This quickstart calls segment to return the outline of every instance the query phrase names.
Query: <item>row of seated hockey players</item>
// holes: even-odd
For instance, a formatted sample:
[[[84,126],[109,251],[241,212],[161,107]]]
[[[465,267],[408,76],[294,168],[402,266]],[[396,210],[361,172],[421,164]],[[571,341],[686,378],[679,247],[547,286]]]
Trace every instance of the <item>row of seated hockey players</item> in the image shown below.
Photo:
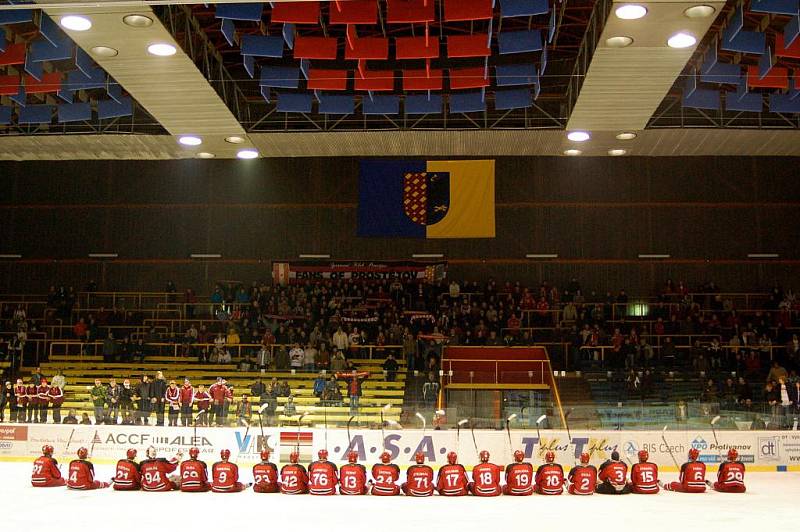
[[[491,463],[488,451],[479,452],[480,463],[473,468],[471,483],[455,452],[447,453],[448,463],[440,468],[435,484],[433,468],[425,464],[425,454],[417,451],[414,464],[408,468],[406,482],[399,486],[400,471],[388,452],[382,452],[379,463],[372,467],[372,480],[367,481],[366,468],[357,462],[358,452],[348,452],[348,463],[339,468],[328,460],[328,452],[324,449],[318,452],[318,459],[306,468],[298,463],[299,452],[290,453],[290,463],[283,466],[279,472],[277,465],[269,461],[270,451],[261,451],[261,462],[253,467],[254,491],[260,493],[331,495],[338,494],[393,496],[402,493],[411,496],[430,496],[437,492],[443,496],[497,496],[503,494],[515,496],[538,494],[559,496],[566,485],[568,493],[577,495],[638,493],[656,494],[660,486],[667,490],[694,493],[704,492],[707,485],[721,492],[745,492],[744,477],[745,467],[738,459],[737,450],[730,449],[718,472],[717,481],[713,484],[705,480],[705,464],[698,461],[699,453],[696,449],[689,450],[689,461],[681,467],[679,480],[668,484],[659,482],[657,465],[649,461],[648,451],[638,451],[639,462],[632,466],[628,483],[628,465],[620,459],[617,451],[597,469],[589,464],[590,454],[582,453],[579,464],[572,468],[565,479],[562,466],[556,462],[553,451],[546,452],[544,463],[534,472],[533,465],[524,461],[524,453],[518,449],[514,454],[514,462],[505,468],[505,486],[500,483],[502,467]],[[207,465],[199,459],[199,448],[191,447],[188,460],[181,462],[182,454],[178,453],[172,460],[157,457],[155,448],[149,447],[146,460],[136,463],[136,449],[128,449],[126,458],[117,463],[113,486],[115,490],[206,492],[241,492],[250,486],[239,481],[238,466],[230,460],[230,451],[224,448],[220,454],[221,460],[213,464],[209,476]],[[67,479],[62,478],[51,445],[45,445],[34,463],[31,484],[36,487],[66,486],[71,489],[88,490],[108,487],[110,483],[95,480],[93,464],[88,460],[88,450],[82,447],[78,451],[78,459],[71,462]]]

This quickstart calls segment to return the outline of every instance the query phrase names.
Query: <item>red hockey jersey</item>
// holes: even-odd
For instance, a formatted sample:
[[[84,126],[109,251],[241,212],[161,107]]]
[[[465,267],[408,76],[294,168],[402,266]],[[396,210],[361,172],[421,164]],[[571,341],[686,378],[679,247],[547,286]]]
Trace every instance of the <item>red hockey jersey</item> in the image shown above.
[[[437,480],[437,489],[441,495],[448,496],[459,496],[468,494],[468,482],[465,468],[459,464],[448,464],[443,466],[439,470]]]
[[[56,459],[46,456],[41,456],[34,461],[31,478],[31,482],[34,487],[64,486],[64,483]]]
[[[336,465],[328,461],[316,461],[311,463],[308,469],[308,485],[309,493],[313,495],[334,495],[336,492],[336,486],[338,482]]]
[[[745,487],[744,481],[745,467],[742,462],[736,461],[734,462],[723,462],[718,470],[717,481],[715,488],[720,491],[743,491]]]
[[[281,472],[281,482],[280,489],[282,494],[303,494],[308,492],[308,476],[305,467],[299,464],[287,464],[282,467]]]
[[[534,490],[534,473],[532,464],[524,462],[510,464],[506,467],[505,476],[506,485],[505,494],[512,495],[523,496],[532,494]]]
[[[208,481],[207,464],[202,461],[194,459],[190,459],[181,463],[180,468],[180,474],[181,478],[180,491],[185,492],[205,492],[210,489],[210,485]]]
[[[501,470],[500,466],[490,463],[482,463],[475,466],[472,471],[472,477],[473,481],[470,485],[472,494],[478,496],[496,496],[501,494],[500,481]]]
[[[139,466],[136,462],[126,459],[122,459],[117,462],[115,475],[113,481],[113,489],[119,491],[139,490],[141,486],[141,482]]]
[[[600,466],[599,479],[602,482],[607,482],[617,487],[626,485],[627,471],[627,466],[624,462],[618,461],[609,461]]]
[[[217,492],[232,492],[241,490],[241,485],[238,481],[238,467],[235,463],[229,462],[218,462],[213,464],[211,473],[212,479],[212,491]]]
[[[659,493],[658,476],[658,465],[648,462],[634,464],[631,468],[631,488],[634,493],[647,494]]]
[[[407,471],[407,483],[403,484],[403,489],[406,495],[415,496],[429,496],[433,495],[434,488],[433,477],[433,469],[426,465],[411,465]]]
[[[67,487],[73,489],[78,489],[82,490],[93,489],[94,485],[94,470],[93,465],[91,462],[84,460],[73,460],[70,464],[69,469],[69,473],[67,481]]]
[[[558,495],[562,493],[564,481],[563,469],[560,464],[543,464],[538,469],[536,475],[536,492],[547,495]]]
[[[706,487],[705,480],[706,467],[704,463],[700,462],[687,462],[682,465],[679,480],[680,484],[689,491],[698,492],[704,492]]]
[[[379,463],[372,466],[371,474],[374,482],[371,492],[374,495],[387,496],[399,495],[400,489],[397,483],[400,473],[399,467],[394,464],[387,464]]]
[[[269,462],[263,462],[253,465],[254,491],[261,493],[275,493],[279,491],[278,476],[278,472],[276,464]]]
[[[570,494],[581,495],[589,495],[594,493],[597,481],[597,469],[591,465],[576,465],[569,471],[568,478],[571,484],[568,490]]]
[[[143,491],[170,491],[177,488],[167,476],[177,469],[177,459],[169,461],[163,458],[143,460],[140,464],[141,483]]]
[[[342,495],[363,495],[367,493],[366,482],[366,468],[361,464],[348,463],[341,466],[339,473],[339,493]]]

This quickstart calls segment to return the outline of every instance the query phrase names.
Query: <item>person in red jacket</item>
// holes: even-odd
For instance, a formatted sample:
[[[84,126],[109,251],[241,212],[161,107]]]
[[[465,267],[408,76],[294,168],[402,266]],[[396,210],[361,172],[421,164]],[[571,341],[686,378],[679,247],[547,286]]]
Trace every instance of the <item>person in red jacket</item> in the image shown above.
[[[746,489],[744,482],[745,467],[743,463],[738,460],[738,451],[734,448],[730,448],[727,454],[727,460],[720,465],[717,476],[717,481],[712,485],[715,491],[726,493],[744,493]]]
[[[181,420],[183,426],[188,426],[192,424],[192,409],[194,401],[194,397],[195,393],[189,379],[185,378],[183,385],[180,389],[179,396]]]
[[[487,497],[499,496],[502,492],[500,485],[500,476],[501,470],[500,466],[489,462],[490,454],[488,451],[484,450],[479,453],[480,463],[473,468],[472,473],[472,477],[473,481],[468,484],[468,491],[473,495]]]
[[[415,464],[409,467],[407,471],[407,482],[403,483],[401,487],[403,493],[407,496],[423,497],[432,496],[434,492],[433,471],[431,467],[425,464],[425,454],[419,451],[415,453]]]
[[[147,459],[140,463],[141,482],[143,491],[154,492],[159,492],[170,491],[179,489],[180,477],[176,475],[169,475],[177,469],[183,454],[178,452],[175,457],[168,461],[166,459],[157,457],[156,449],[152,446],[147,449]]]
[[[347,453],[348,463],[341,467],[339,473],[339,494],[344,495],[364,495],[368,493],[366,478],[366,469],[363,465],[358,463],[358,452],[352,450]]]
[[[210,491],[211,487],[208,481],[208,475],[206,463],[198,459],[200,450],[196,447],[189,448],[189,459],[180,464],[180,475],[181,479],[180,488],[180,492],[205,492]]]
[[[232,391],[227,387],[224,379],[220,377],[217,378],[217,382],[210,386],[208,392],[211,398],[211,404],[214,420],[217,426],[224,426],[226,423],[225,417],[226,407],[225,409],[226,404],[232,400]]]
[[[514,463],[507,465],[505,472],[505,478],[506,484],[503,489],[504,495],[521,496],[528,496],[533,494],[535,488],[533,467],[530,463],[524,462],[525,454],[521,449],[514,452]]]
[[[436,488],[440,495],[447,496],[462,496],[468,494],[468,482],[465,469],[462,465],[458,463],[458,457],[456,453],[452,451],[447,454],[448,464],[442,466],[438,471]]]
[[[338,471],[336,465],[328,460],[328,451],[322,448],[318,453],[318,460],[310,464],[308,468],[308,474],[309,484],[308,482],[309,493],[313,495],[335,495],[338,481],[337,475]]]
[[[611,455],[611,459],[601,464],[598,477],[601,483],[597,487],[595,491],[600,494],[629,494],[631,489],[626,480],[627,476],[627,465],[620,460],[620,456],[618,451],[613,451]]]
[[[231,453],[229,449],[222,449],[220,453],[221,460],[212,465],[212,470],[211,474],[212,478],[211,488],[214,493],[223,493],[240,492],[246,489],[250,485],[239,482],[238,467],[235,463],[229,461]]]
[[[252,470],[254,481],[253,490],[258,493],[278,493],[280,490],[280,484],[278,481],[278,470],[276,464],[269,461],[270,453],[269,449],[263,449],[260,453],[261,462],[254,465]]]
[[[400,475],[400,470],[397,465],[391,463],[391,454],[384,450],[380,456],[380,463],[373,465],[371,470],[372,482],[371,494],[379,496],[392,496],[399,495],[400,489],[397,483]]]
[[[31,478],[31,482],[34,487],[57,487],[64,486],[66,483],[59,470],[57,461],[52,457],[54,449],[51,445],[45,444],[42,448],[42,456],[35,460]]]
[[[544,495],[558,495],[562,494],[564,481],[563,469],[561,465],[555,462],[555,455],[553,451],[547,451],[545,455],[545,463],[538,468],[536,474],[536,493]]]
[[[64,394],[62,389],[58,386],[53,385],[49,387],[48,394],[48,399],[52,406],[53,423],[57,424],[61,424],[61,407],[64,401]]]
[[[291,495],[308,493],[308,476],[305,467],[298,463],[299,455],[298,451],[291,451],[289,459],[291,463],[284,465],[281,469],[281,476],[280,489],[281,493]]]
[[[369,372],[358,372],[355,368],[348,372],[336,372],[335,375],[336,379],[343,380],[347,383],[347,389],[350,400],[350,414],[355,416],[358,412],[359,402],[360,397],[362,394],[362,382],[369,376]]]
[[[680,471],[679,481],[663,484],[664,490],[690,493],[703,493],[706,489],[705,479],[706,467],[704,463],[698,461],[699,455],[699,450],[692,448],[688,453],[689,461],[682,465]]]
[[[47,423],[48,415],[48,406],[50,399],[49,391],[50,387],[45,379],[41,379],[40,384],[36,387],[38,407],[37,411],[38,415],[37,423]]]
[[[180,397],[181,391],[177,386],[175,381],[171,380],[165,392],[165,397],[164,397],[168,412],[168,426],[177,426],[178,418],[181,408]]]
[[[639,462],[633,465],[631,469],[630,482],[631,492],[639,494],[656,494],[659,492],[658,475],[658,466],[654,463],[649,462],[649,453],[645,450],[638,451],[638,458]]]
[[[141,489],[141,477],[138,463],[135,460],[137,453],[136,449],[127,449],[126,458],[117,461],[115,477],[113,479],[113,489],[117,491],[132,491]]]
[[[27,408],[25,418],[26,423],[37,423],[39,403],[38,390],[36,385],[32,382],[25,387],[25,396],[27,399]]]
[[[95,480],[93,464],[88,459],[88,450],[84,447],[80,447],[77,453],[78,459],[70,462],[67,486],[70,489],[83,490],[90,490],[107,488],[110,483]]]
[[[12,405],[14,409],[11,413],[11,422],[25,423],[27,421],[26,416],[26,411],[29,399],[26,392],[27,388],[24,384],[22,379],[18,378],[14,387],[14,396],[16,400],[16,406]]]
[[[591,495],[595,492],[597,481],[597,470],[594,466],[589,464],[590,460],[590,453],[582,453],[580,457],[580,464],[573,467],[568,474],[568,479],[571,483],[568,487],[568,493],[575,495]]]
[[[198,415],[198,424],[202,426],[207,426],[210,417],[211,405],[211,396],[202,384],[199,384],[194,396],[194,403],[196,404],[198,412],[202,412],[203,413]]]

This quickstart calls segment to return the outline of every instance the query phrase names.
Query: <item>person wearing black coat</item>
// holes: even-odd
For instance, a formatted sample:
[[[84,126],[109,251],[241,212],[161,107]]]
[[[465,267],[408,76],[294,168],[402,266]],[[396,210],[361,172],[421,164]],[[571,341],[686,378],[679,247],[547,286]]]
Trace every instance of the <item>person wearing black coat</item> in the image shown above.
[[[149,425],[149,418],[151,410],[151,383],[147,375],[143,375],[141,381],[137,387],[136,394],[138,398],[139,404],[138,418],[140,423],[145,425]]]
[[[156,378],[151,382],[150,399],[151,405],[156,415],[156,426],[164,426],[165,395],[167,388],[167,384],[161,371],[157,371],[156,374]]]
[[[13,414],[15,411],[15,401],[16,401],[12,384],[10,381],[4,383],[2,390],[0,390],[0,422],[4,422],[4,412],[7,404],[9,405],[10,413]],[[10,420],[15,422],[11,414]]]

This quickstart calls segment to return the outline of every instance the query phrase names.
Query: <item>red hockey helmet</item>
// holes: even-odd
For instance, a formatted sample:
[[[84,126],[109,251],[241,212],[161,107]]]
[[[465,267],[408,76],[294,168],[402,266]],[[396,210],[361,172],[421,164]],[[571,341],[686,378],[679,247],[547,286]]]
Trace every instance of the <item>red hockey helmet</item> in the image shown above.
[[[485,463],[489,461],[490,457],[490,453],[486,450],[482,450],[479,454],[479,458],[480,462]]]
[[[137,457],[137,453],[136,449],[132,448],[131,448],[126,451],[126,458],[129,460],[133,460]]]
[[[45,444],[42,448],[42,454],[49,457],[53,455],[54,450],[53,446],[49,444]]]
[[[738,451],[734,448],[730,448],[727,453],[727,457],[728,461],[736,461],[738,458]]]
[[[447,454],[447,460],[449,464],[456,464],[458,460],[457,452],[451,451]]]
[[[299,458],[299,454],[297,451],[293,451],[290,453],[289,460],[290,458],[290,463],[295,464],[298,462]]]
[[[380,461],[384,464],[389,464],[391,461],[391,456],[389,452],[385,451],[380,455]]]
[[[318,456],[319,460],[327,460],[328,458],[328,453],[327,449],[322,449],[318,451]]]
[[[517,450],[515,451],[514,452],[514,460],[517,462],[521,462],[524,460],[525,456],[524,452],[521,450]]]
[[[227,461],[230,457],[231,453],[230,450],[226,449],[224,449],[220,451],[220,456],[222,460],[226,460]]]
[[[590,454],[585,452],[580,455],[580,460],[581,464],[588,464],[590,461]]]
[[[421,451],[419,451],[415,453],[415,462],[418,464],[424,464],[425,460],[425,454]]]
[[[694,448],[691,448],[688,452],[688,456],[690,460],[695,461],[699,458],[700,453],[698,449]]]
[[[649,455],[648,451],[644,450],[640,450],[639,452],[638,450],[638,456],[639,462],[643,463],[648,461],[649,459]]]
[[[547,451],[545,455],[545,462],[549,463],[553,463],[555,460],[555,453],[552,451]]]
[[[359,457],[358,452],[352,450],[348,452],[347,456],[348,462],[352,464],[357,463]]]
[[[88,456],[88,451],[89,450],[84,447],[82,447],[78,449],[77,454],[78,458],[82,460],[86,459]]]
[[[195,460],[198,458],[199,454],[199,448],[195,447],[191,447],[189,450],[189,455],[191,459]]]
[[[264,449],[260,452],[260,456],[261,460],[265,462],[269,460],[270,456],[270,452],[268,449]]]

